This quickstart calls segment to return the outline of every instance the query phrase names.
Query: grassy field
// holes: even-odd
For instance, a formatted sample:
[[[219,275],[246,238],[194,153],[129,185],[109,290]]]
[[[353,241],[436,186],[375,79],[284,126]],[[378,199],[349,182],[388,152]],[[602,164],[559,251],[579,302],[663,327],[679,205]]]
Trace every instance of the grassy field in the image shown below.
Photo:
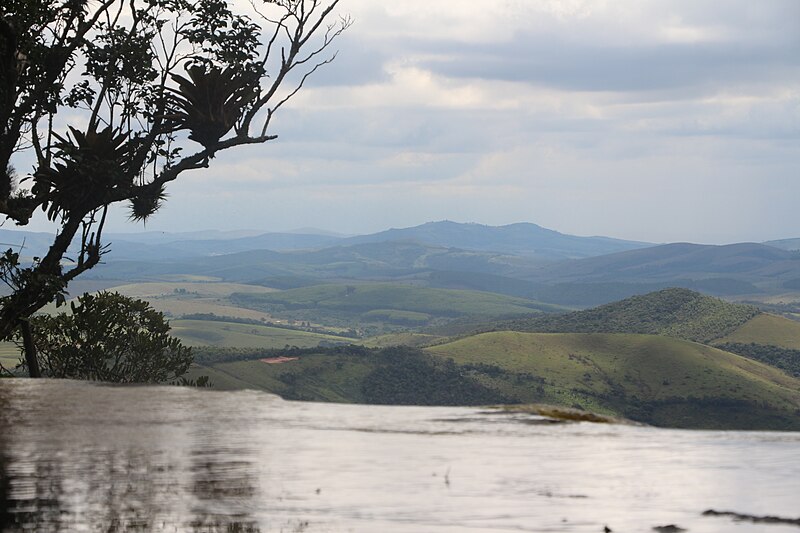
[[[339,343],[345,342],[349,343],[352,339],[329,335],[265,326],[216,321],[200,320],[173,320],[169,323],[172,327],[171,334],[178,338],[185,344],[191,346],[216,346],[236,348],[282,348],[286,346],[311,347],[318,346],[320,342]]]
[[[284,314],[302,319],[311,318],[320,323],[338,320],[357,326],[366,323],[380,322],[405,326],[422,325],[431,320],[441,319],[445,320],[469,316],[493,318],[506,316],[523,315],[555,310],[561,308],[525,299],[475,291],[427,288],[402,284],[378,283],[351,284],[349,285],[335,284],[319,285],[264,294],[235,294],[230,298],[235,304],[274,314]]]
[[[490,364],[515,373],[527,373],[544,379],[543,386],[538,392],[526,384],[518,384],[512,380],[498,380],[493,384],[526,401],[550,401],[569,405],[571,401],[596,410],[610,409],[614,398],[636,398],[643,401],[661,401],[673,398],[717,398],[769,403],[782,409],[793,410],[800,407],[800,382],[778,370],[760,363],[700,344],[667,337],[635,334],[560,334],[505,332],[494,332],[469,337],[446,344],[430,347],[425,350],[440,357],[451,358],[458,364]]]
[[[274,290],[258,286],[232,283],[200,282],[146,282],[117,286],[114,290],[127,296],[147,300],[153,308],[164,313],[168,316],[178,317],[194,314],[213,314],[220,316],[258,320],[275,321],[274,317],[266,313],[233,305],[228,298],[234,293],[244,293],[261,294],[270,292]]]
[[[375,348],[379,348],[391,346],[407,346],[418,347],[433,344],[445,338],[441,336],[421,333],[407,332],[397,333],[382,335],[359,340],[358,344],[369,347]]]
[[[149,282],[135,283],[117,286],[113,290],[127,296],[143,299],[149,302],[152,307],[170,317],[181,318],[188,315],[211,314],[218,316],[278,323],[288,323],[289,320],[264,311],[243,307],[232,302],[230,296],[235,293],[257,295],[273,293],[275,289],[254,285],[222,282],[190,281],[182,281],[168,282]],[[336,335],[342,328],[327,328],[330,333]],[[311,326],[322,327],[319,323],[307,320]]]
[[[188,282],[192,283],[199,282],[220,282],[222,278],[210,276],[189,274],[160,274],[157,279],[169,282]]]
[[[217,388],[255,388],[298,400],[373,403],[455,404],[540,403],[578,408],[668,427],[732,429],[767,429],[800,430],[800,381],[770,366],[705,345],[668,337],[638,334],[552,334],[503,331],[481,334],[418,350],[411,348],[389,348],[372,350],[356,347],[283,352],[294,360],[272,365],[259,360],[264,354],[221,353],[219,359],[205,359],[208,369],[200,368],[192,371],[209,375]]]
[[[260,390],[261,388],[245,381],[230,374],[221,369],[197,364],[193,364],[188,371],[183,377],[190,379],[196,379],[201,376],[208,376],[214,390],[234,390],[253,389]]]
[[[310,355],[299,361],[291,361],[279,364],[267,364],[257,360],[216,364],[212,368],[216,372],[247,384],[246,388],[266,390],[273,393],[298,399],[304,399],[348,403],[363,403],[361,388],[364,378],[373,370],[373,366],[366,360],[353,358],[337,358],[324,355]],[[215,378],[210,374],[213,383]]]
[[[800,350],[800,323],[783,317],[765,313],[757,316],[742,325],[730,334],[715,341],[715,344],[734,342],[747,344],[752,343],[766,345],[771,345]]]
[[[410,326],[423,325],[427,323],[432,318],[429,314],[412,311],[407,311],[391,309],[377,309],[361,314],[367,320],[373,320],[384,321],[401,324],[406,324]]]
[[[171,297],[151,299],[144,298],[155,309],[165,314],[165,316],[179,318],[187,315],[204,314],[213,314],[220,317],[229,317],[241,319],[275,322],[282,322],[270,314],[254,310],[239,307],[228,304],[223,300]]]
[[[127,296],[138,298],[152,298],[171,297],[182,294],[198,298],[225,298],[236,292],[241,293],[260,294],[274,292],[274,289],[255,285],[219,282],[145,282],[116,286],[113,290]]]

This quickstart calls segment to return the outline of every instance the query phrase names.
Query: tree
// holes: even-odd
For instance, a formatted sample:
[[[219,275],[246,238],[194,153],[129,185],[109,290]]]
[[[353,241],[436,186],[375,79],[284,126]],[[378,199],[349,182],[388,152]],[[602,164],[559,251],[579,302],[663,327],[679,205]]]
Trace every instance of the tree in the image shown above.
[[[146,301],[131,298],[112,292],[102,292],[96,295],[86,294],[78,298],[78,304],[70,303],[71,313],[60,313],[54,316],[42,315],[31,318],[42,374],[49,377],[81,379],[125,383],[157,383],[179,379],[188,369],[193,360],[191,350],[169,335],[170,326],[161,313],[152,309]]]
[[[336,56],[325,51],[350,24],[348,17],[329,22],[339,0],[252,0],[252,17],[232,11],[224,0],[5,0],[0,5],[0,213],[22,227],[40,209],[55,226],[55,237],[47,253],[28,264],[21,262],[19,251],[9,250],[0,257],[0,277],[11,287],[11,294],[0,300],[0,338],[6,338],[17,328],[30,338],[29,317],[52,300],[63,301],[68,282],[97,264],[109,248],[101,239],[110,204],[128,202],[131,219],[142,222],[158,210],[166,197],[166,186],[185,172],[208,167],[215,154],[238,146],[264,143],[277,137],[269,132],[273,116],[303,85],[308,77]],[[33,171],[19,180],[11,163],[26,157],[34,159]],[[65,255],[71,243],[79,249],[69,262]],[[30,373],[35,376],[36,362],[27,350]]]

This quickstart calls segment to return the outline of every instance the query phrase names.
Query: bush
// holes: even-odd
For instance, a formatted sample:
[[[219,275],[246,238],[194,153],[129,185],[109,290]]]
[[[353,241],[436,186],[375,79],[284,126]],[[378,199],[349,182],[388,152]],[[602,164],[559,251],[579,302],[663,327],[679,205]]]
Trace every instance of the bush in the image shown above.
[[[103,292],[96,295],[87,294],[78,298],[78,305],[71,303],[71,314],[61,313],[55,316],[39,316],[31,320],[43,375],[50,377],[80,379],[124,383],[155,383],[175,380],[185,374],[193,360],[191,350],[169,334],[170,327],[162,313],[156,311],[145,301],[126,297],[117,293]]]

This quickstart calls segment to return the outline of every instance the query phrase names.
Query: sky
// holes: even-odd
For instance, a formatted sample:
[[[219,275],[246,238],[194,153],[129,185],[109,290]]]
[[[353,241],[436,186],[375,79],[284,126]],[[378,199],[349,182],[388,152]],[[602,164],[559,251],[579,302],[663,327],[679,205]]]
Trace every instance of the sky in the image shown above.
[[[145,227],[127,221],[122,209],[108,222],[111,231],[191,231],[203,229],[281,231],[305,226],[354,235],[444,219],[493,225],[531,222],[566,233],[662,242],[726,243],[800,237],[800,2],[794,0],[421,0],[342,0],[340,12],[351,16],[355,22],[335,45],[338,57],[308,83],[272,121],[277,140],[220,154],[208,169],[185,174],[168,188],[169,200]]]

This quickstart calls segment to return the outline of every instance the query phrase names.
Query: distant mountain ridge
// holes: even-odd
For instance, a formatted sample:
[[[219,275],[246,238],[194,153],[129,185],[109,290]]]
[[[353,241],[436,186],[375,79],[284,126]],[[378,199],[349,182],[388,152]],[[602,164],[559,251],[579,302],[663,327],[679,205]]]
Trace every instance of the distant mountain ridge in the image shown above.
[[[590,257],[651,246],[651,244],[604,237],[581,237],[564,234],[530,223],[521,223],[499,226],[443,221],[427,223],[413,227],[387,230],[372,234],[349,237],[343,237],[329,232],[319,233],[267,233],[236,238],[216,238],[204,239],[195,232],[187,239],[177,238],[171,241],[158,240],[159,248],[148,252],[135,242],[138,237],[128,238],[123,234],[113,235],[116,240],[113,248],[119,258],[130,258],[155,257],[159,255],[203,256],[236,253],[262,249],[277,251],[314,250],[332,247],[393,242],[412,243],[437,247],[453,248],[470,251],[491,252],[553,260]]]
[[[459,223],[448,221],[439,221],[408,228],[391,229],[373,234],[353,237],[344,240],[343,244],[360,244],[372,242],[401,241],[412,241],[424,244],[471,250],[506,253],[516,255],[534,256],[553,260],[588,257],[652,246],[652,244],[604,237],[583,237],[565,234],[530,223],[518,223],[501,226],[491,226],[474,223]]]
[[[670,280],[682,277],[697,279],[722,275],[734,278],[763,279],[788,279],[800,276],[800,258],[798,254],[763,244],[751,243],[741,243],[726,245],[704,245],[685,243],[674,243],[560,263],[556,266],[544,267],[535,277],[564,281],[645,281],[649,282]]]
[[[354,237],[297,233],[216,232],[109,234],[110,250],[99,267],[85,274],[84,278],[154,280],[163,275],[198,275],[240,282],[254,282],[279,288],[299,287],[323,280],[411,281],[433,287],[482,290],[578,307],[596,305],[667,287],[684,287],[715,295],[742,298],[752,295],[773,294],[800,288],[800,254],[764,244],[705,245],[685,243],[657,245],[599,237],[578,237],[560,233],[527,222],[497,227],[441,221]],[[0,241],[22,252],[24,258],[43,255],[50,243],[49,234],[0,230]]]
[[[331,247],[392,242],[408,242],[437,247],[453,248],[470,251],[489,252],[551,260],[590,257],[651,246],[653,244],[603,237],[582,237],[565,234],[530,223],[521,223],[499,226],[443,221],[427,223],[413,227],[387,230],[372,234],[347,237],[323,230],[305,229],[315,233],[304,233],[300,231],[259,233],[253,230],[229,231],[199,231],[180,233],[159,232],[121,233],[108,233],[107,240],[112,244],[106,260],[169,260],[178,258],[199,257],[262,250],[282,251],[313,250]],[[15,245],[27,239],[29,243],[26,248],[30,255],[42,255],[49,244],[48,233],[0,230],[0,241]]]

